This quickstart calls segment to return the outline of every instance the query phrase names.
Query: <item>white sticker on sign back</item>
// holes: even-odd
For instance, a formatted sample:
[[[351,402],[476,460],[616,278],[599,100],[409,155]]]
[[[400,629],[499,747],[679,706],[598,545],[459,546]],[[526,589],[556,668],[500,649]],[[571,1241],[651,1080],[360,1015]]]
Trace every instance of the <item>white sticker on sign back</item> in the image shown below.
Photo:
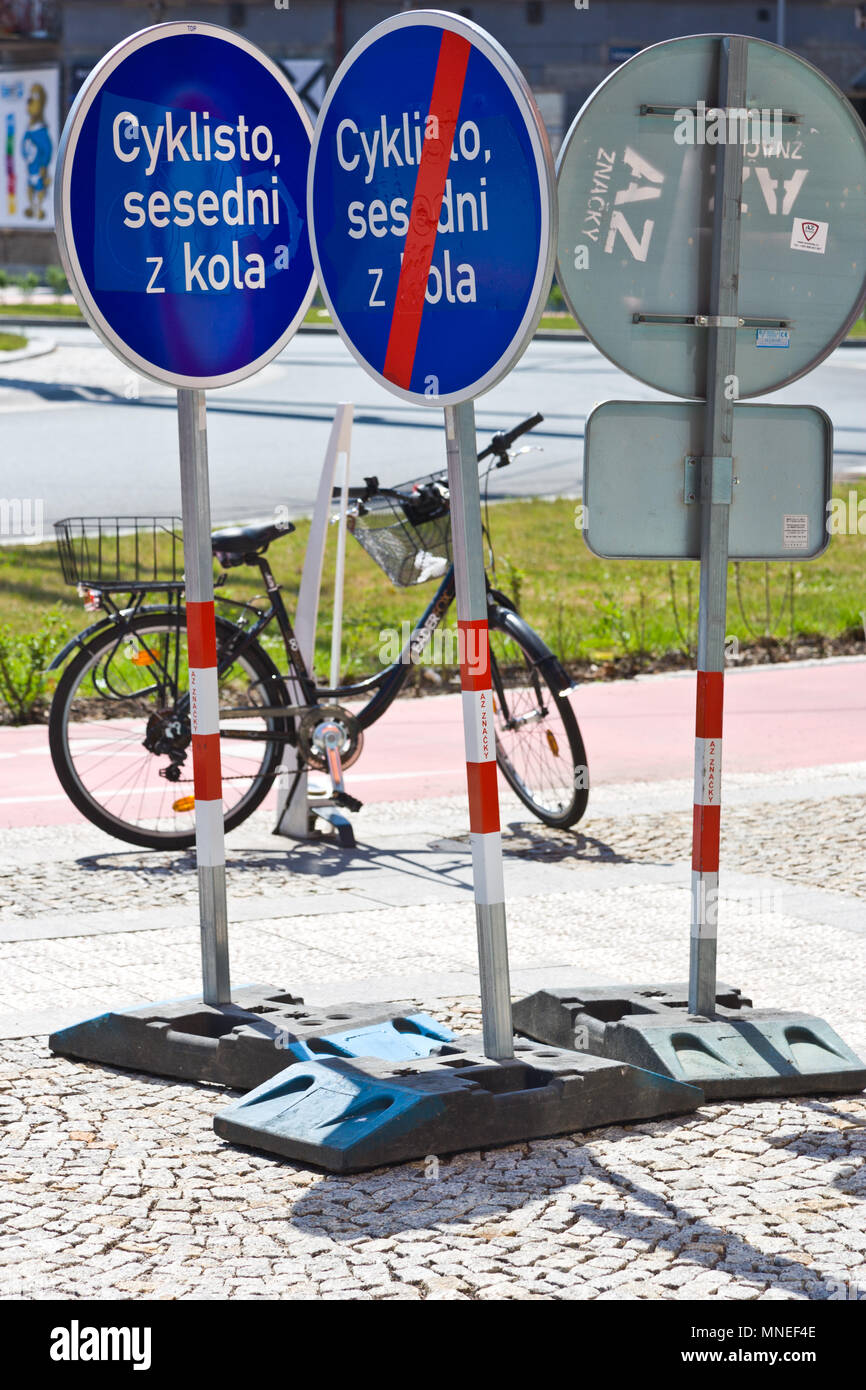
[[[790,244],[791,249],[802,250],[825,254],[829,223],[799,218],[795,218],[793,225]]]

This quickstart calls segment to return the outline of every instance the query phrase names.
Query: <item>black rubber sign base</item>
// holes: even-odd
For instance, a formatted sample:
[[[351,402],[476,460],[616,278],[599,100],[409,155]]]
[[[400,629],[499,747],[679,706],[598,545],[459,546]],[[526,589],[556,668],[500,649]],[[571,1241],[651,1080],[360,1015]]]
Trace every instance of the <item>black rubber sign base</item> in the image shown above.
[[[720,986],[712,1018],[698,1018],[688,1013],[687,985],[675,984],[601,988],[546,989],[520,1000],[513,1008],[514,1026],[520,1033],[543,1042],[650,1069],[701,1088],[707,1099],[762,1097],[861,1091],[866,1087],[866,1066],[825,1021],[807,1014],[755,1008],[738,990]]]
[[[423,1059],[398,1065],[380,1060],[324,1060],[294,1064],[214,1117],[214,1131],[227,1140],[334,1172],[349,1172],[463,1150],[501,1145],[601,1126],[693,1111],[703,1100],[703,1093],[695,1087],[632,1066],[518,1040],[513,1060],[495,1062],[485,1057],[481,1038],[461,1038]]]
[[[249,1090],[284,1069],[289,1062],[323,1056],[343,1057],[376,1056],[397,1061],[423,1056],[454,1037],[450,1029],[407,1005],[350,1003],[317,1009],[277,986],[251,985],[234,990],[232,1004],[215,1007],[195,996],[121,1011],[112,1011],[51,1034],[48,1046],[56,1053],[126,1069]]]

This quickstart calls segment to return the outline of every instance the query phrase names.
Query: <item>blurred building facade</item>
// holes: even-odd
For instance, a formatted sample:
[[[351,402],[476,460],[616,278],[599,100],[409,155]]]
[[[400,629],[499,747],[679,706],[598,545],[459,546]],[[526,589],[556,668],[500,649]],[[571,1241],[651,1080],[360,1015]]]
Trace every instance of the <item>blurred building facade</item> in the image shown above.
[[[401,9],[424,8],[422,4],[379,3],[375,0],[196,0],[0,0],[0,93],[19,106],[0,116],[0,143],[5,139],[6,203],[0,177],[0,265],[46,265],[59,260],[51,227],[23,225],[21,192],[26,190],[27,170],[14,167],[27,154],[22,144],[32,117],[34,84],[56,94],[57,111],[44,114],[53,145],[74,97],[94,64],[124,36],[156,22],[185,19],[214,22],[243,34],[286,67],[314,117],[330,75],[353,44],[376,23]],[[852,101],[862,118],[866,119],[866,5],[842,0],[728,0],[723,4],[684,0],[474,0],[467,4],[428,0],[430,7],[448,8],[477,22],[495,36],[520,64],[539,102],[555,148],[588,94],[619,64],[649,44],[688,33],[738,32],[784,44],[825,72]],[[16,180],[24,187],[10,200],[16,211],[9,215],[10,191]],[[55,73],[56,88],[38,77]]]

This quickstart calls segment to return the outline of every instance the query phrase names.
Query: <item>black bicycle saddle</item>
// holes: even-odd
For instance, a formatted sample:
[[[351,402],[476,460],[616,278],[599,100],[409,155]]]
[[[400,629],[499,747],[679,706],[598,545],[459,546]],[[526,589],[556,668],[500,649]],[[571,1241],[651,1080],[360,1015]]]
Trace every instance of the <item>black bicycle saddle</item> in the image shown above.
[[[296,530],[294,524],[289,521],[278,523],[271,523],[226,528],[213,532],[211,536],[212,551],[230,554],[249,553],[263,551],[273,541]]]

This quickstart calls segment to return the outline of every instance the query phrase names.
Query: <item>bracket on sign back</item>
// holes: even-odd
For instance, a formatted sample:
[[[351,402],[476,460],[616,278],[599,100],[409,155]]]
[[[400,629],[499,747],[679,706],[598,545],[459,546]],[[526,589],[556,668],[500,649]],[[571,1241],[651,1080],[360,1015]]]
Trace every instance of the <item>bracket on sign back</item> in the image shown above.
[[[642,117],[652,116],[673,118],[679,120],[684,110],[688,111],[692,116],[696,116],[700,113],[697,107],[691,106],[641,103],[638,114]],[[780,111],[777,116],[781,124],[799,125],[804,118],[801,113]],[[723,108],[719,106],[715,106],[710,109],[716,111],[724,110],[727,115],[737,108]],[[707,110],[705,114],[709,115],[711,111]]]
[[[710,503],[715,504],[730,504],[732,500],[732,492],[734,480],[733,467],[733,459],[727,455],[700,459],[701,471],[701,497],[710,491],[710,481],[706,467],[707,463],[712,465]]]
[[[724,316],[700,314],[672,314],[635,312],[631,316],[631,323],[636,324],[680,325],[707,328],[731,327],[736,328],[767,328],[790,329],[794,326],[789,319],[775,317],[771,318],[752,316]]]
[[[696,456],[687,455],[684,461],[684,500],[687,506],[693,504],[699,499],[700,460]]]
[[[713,503],[731,503],[733,485],[738,481],[733,474],[733,460],[726,457],[719,457],[709,460],[693,455],[687,455],[684,461],[684,499],[686,506],[695,503],[703,494],[703,480],[705,475],[701,465],[707,461],[716,464],[713,473],[713,495],[711,499]]]

